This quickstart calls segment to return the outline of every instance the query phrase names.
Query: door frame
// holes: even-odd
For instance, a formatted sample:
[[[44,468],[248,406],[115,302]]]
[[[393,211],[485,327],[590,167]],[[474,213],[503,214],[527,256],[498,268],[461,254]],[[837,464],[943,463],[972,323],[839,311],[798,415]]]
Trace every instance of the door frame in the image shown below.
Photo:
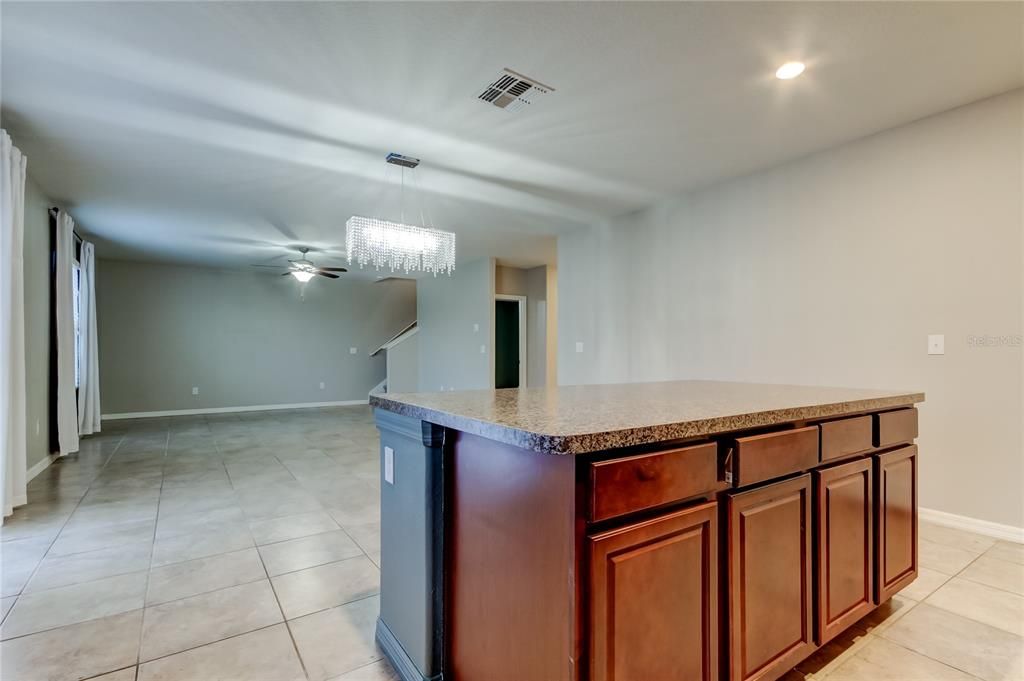
[[[527,297],[521,295],[495,294],[494,301],[513,301],[518,303],[519,327],[519,388],[527,387],[528,366],[527,361],[528,357],[527,348]],[[497,352],[496,348],[497,338],[495,317],[495,350],[493,354],[491,377],[493,386],[495,377]]]

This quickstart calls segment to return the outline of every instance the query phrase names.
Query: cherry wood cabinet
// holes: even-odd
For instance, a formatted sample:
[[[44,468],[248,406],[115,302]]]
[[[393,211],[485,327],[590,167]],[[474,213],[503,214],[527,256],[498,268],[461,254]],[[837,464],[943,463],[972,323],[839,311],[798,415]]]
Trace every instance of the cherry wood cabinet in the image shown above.
[[[918,571],[917,446],[912,445],[874,456],[877,470],[875,495],[877,575],[876,604],[880,604],[916,579]]]
[[[780,677],[814,650],[812,630],[811,476],[805,475],[727,496],[728,538],[728,664],[730,681],[771,681]]]
[[[717,546],[716,525],[717,503],[711,501],[588,537],[590,564],[590,680],[595,681],[643,681],[647,680],[716,681],[718,664],[717,621]]]
[[[874,608],[874,550],[873,463],[871,458],[863,458],[849,463],[814,471],[817,590],[816,640],[819,645],[823,645],[868,613]]]

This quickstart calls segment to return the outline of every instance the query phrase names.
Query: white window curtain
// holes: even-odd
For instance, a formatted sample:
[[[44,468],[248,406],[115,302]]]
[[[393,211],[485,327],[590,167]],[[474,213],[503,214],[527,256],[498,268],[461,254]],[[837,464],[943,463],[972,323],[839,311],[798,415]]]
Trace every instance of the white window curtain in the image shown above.
[[[79,271],[79,319],[81,343],[79,375],[78,412],[79,435],[87,435],[100,432],[101,426],[98,356],[98,345],[95,288],[95,263],[94,244],[83,241],[79,259],[80,266]]]
[[[74,222],[66,212],[59,211],[56,220],[56,262],[55,285],[57,357],[57,417],[59,453],[62,457],[79,450],[78,427],[78,412],[75,379],[75,358],[76,352],[75,335],[73,274],[74,248]]]
[[[26,488],[26,414],[23,241],[24,227],[24,200],[27,159],[14,145],[7,131],[0,129],[0,479],[0,502],[4,518],[12,513],[14,507],[27,503]]]

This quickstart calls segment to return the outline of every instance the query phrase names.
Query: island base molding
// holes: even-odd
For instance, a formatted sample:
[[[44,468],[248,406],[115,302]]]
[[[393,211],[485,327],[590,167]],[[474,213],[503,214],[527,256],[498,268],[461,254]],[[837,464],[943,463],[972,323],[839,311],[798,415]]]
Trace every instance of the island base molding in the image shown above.
[[[382,651],[402,681],[441,681],[442,677],[440,673],[433,676],[424,676],[384,621],[378,618],[376,625],[375,638]]]

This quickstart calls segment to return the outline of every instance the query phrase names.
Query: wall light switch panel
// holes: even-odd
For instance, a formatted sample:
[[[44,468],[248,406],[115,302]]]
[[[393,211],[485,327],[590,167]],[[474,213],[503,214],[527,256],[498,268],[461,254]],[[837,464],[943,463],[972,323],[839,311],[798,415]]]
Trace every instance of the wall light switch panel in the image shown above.
[[[394,484],[394,450],[390,447],[384,446],[384,478],[386,483]]]
[[[575,352],[578,353],[583,353],[584,349],[584,346],[583,342],[577,341],[575,344]]]
[[[479,331],[479,325],[478,323],[474,323],[473,328],[474,333],[480,332]]]
[[[197,387],[192,387],[191,393],[194,397],[195,396],[199,395],[199,388]]]
[[[356,347],[350,347],[349,350],[350,354],[354,355],[358,352]]]
[[[486,354],[486,345],[481,345],[480,348],[480,354]]]
[[[928,337],[928,355],[944,355],[944,334],[930,334]]]
[[[325,388],[325,384],[324,382],[320,382],[319,384],[319,388],[320,390],[324,390]]]

